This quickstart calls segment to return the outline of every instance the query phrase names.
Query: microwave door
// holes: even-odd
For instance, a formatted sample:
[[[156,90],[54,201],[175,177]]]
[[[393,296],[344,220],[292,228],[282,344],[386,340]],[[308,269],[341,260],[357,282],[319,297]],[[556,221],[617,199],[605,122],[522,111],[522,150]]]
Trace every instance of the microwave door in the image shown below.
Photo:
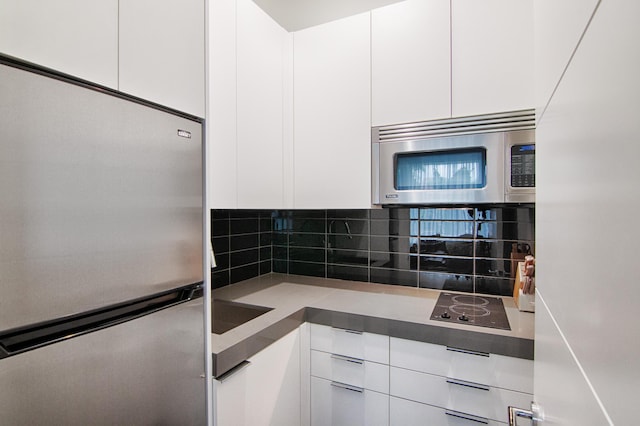
[[[504,180],[504,144],[503,135],[499,133],[491,133],[395,142],[381,143],[379,147],[379,194],[380,204],[449,204],[472,203],[498,203],[504,200],[503,184]]]

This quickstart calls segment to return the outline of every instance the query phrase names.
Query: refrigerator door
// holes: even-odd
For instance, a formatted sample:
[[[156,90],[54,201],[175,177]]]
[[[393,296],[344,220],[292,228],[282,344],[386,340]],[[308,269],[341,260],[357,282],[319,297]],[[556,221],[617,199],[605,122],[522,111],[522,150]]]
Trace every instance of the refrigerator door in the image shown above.
[[[202,305],[203,297],[128,322],[24,353],[0,360],[0,424],[11,425],[202,425],[206,423],[204,370]]]
[[[0,331],[70,315],[203,281],[202,123],[104,93],[9,66],[0,64],[0,305]]]

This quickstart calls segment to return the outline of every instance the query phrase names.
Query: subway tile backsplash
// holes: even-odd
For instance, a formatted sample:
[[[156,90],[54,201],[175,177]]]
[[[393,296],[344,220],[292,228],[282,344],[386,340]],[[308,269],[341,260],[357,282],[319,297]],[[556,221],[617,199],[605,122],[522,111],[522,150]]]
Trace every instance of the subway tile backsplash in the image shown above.
[[[514,263],[534,248],[535,209],[531,206],[484,206],[464,208],[435,208],[429,207],[346,210],[212,210],[212,238],[218,266],[212,270],[213,286],[216,288],[273,271],[284,273],[399,285],[500,295],[512,295]]]
[[[211,239],[215,254],[217,266],[212,269],[212,285],[214,289],[257,276],[271,272],[273,255],[272,238],[272,212],[257,210],[211,210]]]

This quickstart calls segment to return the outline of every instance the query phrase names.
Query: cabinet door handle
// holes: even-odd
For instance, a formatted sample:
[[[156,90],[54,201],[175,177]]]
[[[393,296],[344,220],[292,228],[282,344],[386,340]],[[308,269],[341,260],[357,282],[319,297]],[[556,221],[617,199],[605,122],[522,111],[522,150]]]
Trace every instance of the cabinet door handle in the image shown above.
[[[448,351],[456,352],[460,353],[473,355],[485,357],[490,357],[490,353],[469,350],[451,347],[447,346],[446,349]]]
[[[490,387],[489,386],[473,382],[466,381],[452,378],[446,378],[446,382],[450,384],[467,387],[481,390],[485,391],[489,391]]]
[[[354,334],[361,335],[364,333],[361,331],[355,330],[343,328],[337,327],[332,327],[333,329],[344,332]]]
[[[338,388],[347,390],[355,392],[362,393],[364,392],[364,388],[348,385],[343,383],[331,381],[331,386]]]
[[[354,358],[346,356],[335,354],[331,354],[331,358],[334,359],[344,361],[361,365],[363,365],[364,361],[363,359]]]
[[[485,424],[489,424],[489,420],[485,418],[471,415],[469,414],[451,410],[446,410],[445,413],[446,415],[466,420],[478,423]]]
[[[223,382],[231,377],[251,364],[250,363],[249,361],[245,360],[220,376],[215,379],[219,381],[219,382]]]

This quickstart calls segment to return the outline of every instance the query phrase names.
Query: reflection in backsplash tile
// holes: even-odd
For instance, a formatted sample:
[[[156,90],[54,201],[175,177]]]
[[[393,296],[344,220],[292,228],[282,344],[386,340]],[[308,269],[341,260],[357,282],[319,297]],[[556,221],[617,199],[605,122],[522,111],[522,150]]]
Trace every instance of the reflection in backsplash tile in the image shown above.
[[[420,256],[420,271],[443,272],[457,274],[473,274],[474,262],[472,258],[452,257],[428,256]]]
[[[474,234],[474,222],[470,221],[420,221],[420,225],[419,232],[421,237],[455,238],[473,238]]]
[[[419,276],[419,287],[424,288],[428,288],[451,291],[474,292],[474,279],[472,276],[468,276],[457,274],[452,274],[428,272],[421,272]]]
[[[390,284],[415,287],[418,277],[418,272],[414,271],[390,269],[376,268],[372,267],[370,270],[370,281],[374,283]]]
[[[418,247],[418,238],[416,237],[379,236],[371,236],[370,237],[370,251],[411,253],[417,253]]]
[[[477,222],[477,238],[511,240],[519,240],[534,241],[534,223],[508,222]]]
[[[503,295],[511,295],[513,286],[512,272],[516,261],[534,250],[535,222],[535,208],[525,206],[448,208],[426,207],[345,210],[279,210],[273,211],[233,210],[212,210],[212,241],[219,259],[218,266],[212,271],[213,285],[217,287],[237,282],[240,278],[275,272],[447,290]]]
[[[474,257],[474,248],[473,241],[436,239],[431,238],[420,239],[420,254],[442,255],[463,256],[470,257]]]

